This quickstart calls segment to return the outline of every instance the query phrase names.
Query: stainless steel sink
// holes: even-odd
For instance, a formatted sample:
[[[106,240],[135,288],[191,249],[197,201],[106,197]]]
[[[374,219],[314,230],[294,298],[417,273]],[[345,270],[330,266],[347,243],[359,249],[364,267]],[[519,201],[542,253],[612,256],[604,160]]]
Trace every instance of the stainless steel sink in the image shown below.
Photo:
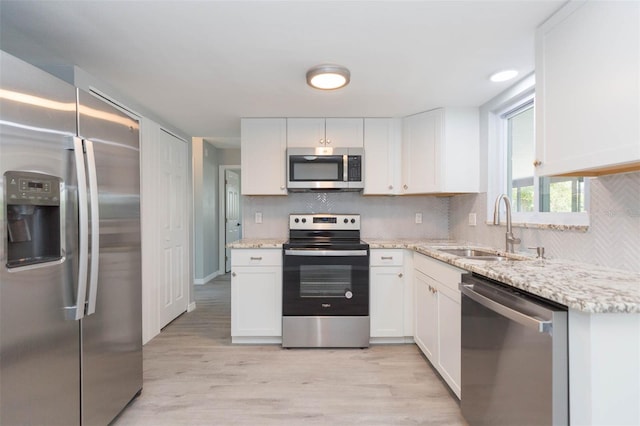
[[[495,261],[518,260],[522,260],[515,257],[511,257],[498,253],[479,249],[463,248],[458,248],[456,249],[438,249],[438,251],[469,259],[476,260]]]

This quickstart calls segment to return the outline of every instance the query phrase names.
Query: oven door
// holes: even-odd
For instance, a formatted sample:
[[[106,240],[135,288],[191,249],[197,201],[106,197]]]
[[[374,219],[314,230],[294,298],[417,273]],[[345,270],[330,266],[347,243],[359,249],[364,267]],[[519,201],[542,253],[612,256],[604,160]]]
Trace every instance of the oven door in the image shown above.
[[[283,276],[283,316],[369,316],[369,250],[291,249],[284,249]]]

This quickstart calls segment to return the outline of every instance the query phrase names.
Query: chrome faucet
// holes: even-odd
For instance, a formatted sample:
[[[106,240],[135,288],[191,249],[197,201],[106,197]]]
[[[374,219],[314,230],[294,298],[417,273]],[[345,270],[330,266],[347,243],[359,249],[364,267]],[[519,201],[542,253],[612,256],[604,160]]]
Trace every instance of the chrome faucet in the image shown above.
[[[506,228],[506,246],[505,250],[510,253],[514,253],[514,244],[520,244],[521,242],[520,238],[515,238],[512,231],[511,203],[509,197],[505,194],[501,194],[496,200],[494,208],[494,214],[493,225],[500,225],[500,201],[504,198],[506,209]]]

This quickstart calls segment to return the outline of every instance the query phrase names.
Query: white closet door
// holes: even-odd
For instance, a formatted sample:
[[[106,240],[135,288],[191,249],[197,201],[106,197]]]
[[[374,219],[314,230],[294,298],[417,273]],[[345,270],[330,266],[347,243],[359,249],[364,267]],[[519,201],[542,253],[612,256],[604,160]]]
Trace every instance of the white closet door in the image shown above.
[[[188,187],[188,144],[163,130],[158,133],[159,165],[159,183],[157,203],[157,212],[160,228],[160,237],[159,246],[161,253],[159,257],[158,274],[159,296],[160,300],[159,309],[160,328],[165,326],[174,319],[187,310],[189,300],[188,228],[188,195],[190,191]]]

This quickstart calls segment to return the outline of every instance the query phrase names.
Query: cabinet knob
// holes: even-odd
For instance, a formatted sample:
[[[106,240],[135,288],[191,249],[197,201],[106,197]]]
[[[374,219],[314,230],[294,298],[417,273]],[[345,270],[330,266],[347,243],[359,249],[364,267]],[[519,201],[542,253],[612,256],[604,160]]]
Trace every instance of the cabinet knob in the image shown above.
[[[236,273],[234,272],[232,272],[231,275],[232,277],[236,277]]]
[[[389,185],[388,188],[390,190],[394,189],[393,188],[393,185]]]
[[[325,144],[331,144],[331,140],[328,140],[328,138],[325,142]]]
[[[404,184],[406,185],[403,185],[403,187],[406,191],[408,189],[408,185]]]
[[[543,163],[539,160],[535,160],[533,163],[533,166],[536,167],[540,166]]]
[[[284,184],[283,186],[282,184],[280,187],[281,190],[284,190],[285,188]]]
[[[399,278],[402,278],[403,276],[402,272],[401,274],[400,272],[398,275]]]
[[[319,142],[322,146],[323,145],[325,144],[324,139],[320,139]]]

